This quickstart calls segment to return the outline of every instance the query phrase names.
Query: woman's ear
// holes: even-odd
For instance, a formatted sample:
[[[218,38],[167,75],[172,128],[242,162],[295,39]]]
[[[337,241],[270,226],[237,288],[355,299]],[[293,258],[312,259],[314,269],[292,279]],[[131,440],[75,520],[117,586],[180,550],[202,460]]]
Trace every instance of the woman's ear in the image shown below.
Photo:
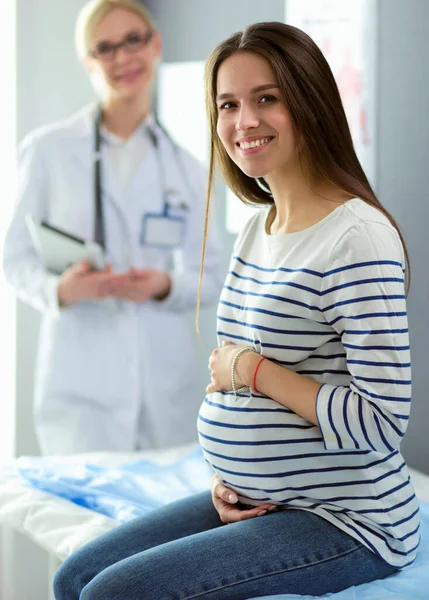
[[[154,34],[153,41],[153,47],[154,55],[156,58],[156,65],[157,63],[158,65],[161,60],[162,53],[163,47],[162,38],[159,32],[155,32]]]
[[[84,67],[89,73],[93,73],[95,69],[95,63],[94,59],[90,56],[87,55],[82,58],[82,63]]]

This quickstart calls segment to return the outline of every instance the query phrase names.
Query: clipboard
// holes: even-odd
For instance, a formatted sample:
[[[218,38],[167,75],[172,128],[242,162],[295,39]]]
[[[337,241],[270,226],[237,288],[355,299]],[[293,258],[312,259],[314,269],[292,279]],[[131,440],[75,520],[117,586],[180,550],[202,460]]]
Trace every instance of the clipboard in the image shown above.
[[[86,261],[90,263],[95,270],[102,270],[105,266],[105,254],[103,249],[100,244],[80,238],[61,229],[53,226],[44,221],[40,221],[33,216],[29,214],[26,217],[26,222],[31,238],[40,257],[45,267],[49,270],[57,274],[62,274],[66,269],[75,264],[82,261]]]

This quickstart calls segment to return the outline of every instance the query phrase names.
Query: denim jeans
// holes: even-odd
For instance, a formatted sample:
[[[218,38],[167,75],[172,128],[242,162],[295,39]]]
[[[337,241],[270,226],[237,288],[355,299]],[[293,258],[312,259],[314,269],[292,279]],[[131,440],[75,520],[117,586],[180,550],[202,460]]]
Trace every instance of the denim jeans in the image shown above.
[[[375,555],[356,540],[316,515],[304,510],[285,510],[227,525],[222,524],[213,506],[210,494],[206,492],[168,505],[140,518],[133,520],[106,533],[75,552],[61,565],[54,579],[55,600],[243,600],[258,596],[289,593],[316,595],[339,591],[351,586],[387,577],[397,570]]]

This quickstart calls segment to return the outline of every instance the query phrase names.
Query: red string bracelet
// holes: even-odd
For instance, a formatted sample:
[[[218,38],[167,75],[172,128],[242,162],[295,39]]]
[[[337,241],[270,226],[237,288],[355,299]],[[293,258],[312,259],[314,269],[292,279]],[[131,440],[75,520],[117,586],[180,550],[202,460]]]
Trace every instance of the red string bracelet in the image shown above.
[[[267,357],[262,357],[259,361],[255,368],[253,376],[253,383],[252,387],[254,391],[259,393],[256,387],[256,378],[258,370],[261,364],[266,358]]]

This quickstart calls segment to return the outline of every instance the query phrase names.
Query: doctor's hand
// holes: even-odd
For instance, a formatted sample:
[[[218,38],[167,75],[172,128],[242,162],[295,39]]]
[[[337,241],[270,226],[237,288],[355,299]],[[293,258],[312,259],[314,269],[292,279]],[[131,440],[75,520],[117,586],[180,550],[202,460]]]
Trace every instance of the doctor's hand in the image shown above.
[[[70,267],[61,276],[57,292],[60,306],[68,306],[80,301],[105,298],[107,296],[104,285],[113,277],[112,268],[110,265],[103,270],[94,271],[89,263],[84,261]]]
[[[217,475],[214,475],[212,479],[211,490],[213,504],[219,515],[220,519],[223,523],[227,524],[265,515],[268,512],[272,512],[276,509],[276,505],[267,503],[248,509],[239,503],[237,494],[222,483]]]
[[[126,273],[114,276],[111,280],[106,283],[106,288],[109,296],[123,300],[142,303],[150,299],[162,300],[166,298],[170,292],[171,282],[170,278],[168,274],[157,270],[149,269],[138,269],[132,268]]]
[[[206,390],[207,394],[217,391],[229,391],[232,389],[231,380],[231,367],[235,356],[244,346],[234,344],[230,342],[222,342],[222,347],[214,350],[209,358],[208,367],[211,373],[211,381]],[[245,352],[238,359],[235,366],[235,385],[236,389],[250,384],[247,380],[247,375],[250,371],[252,374],[255,367],[259,356],[256,352]]]

